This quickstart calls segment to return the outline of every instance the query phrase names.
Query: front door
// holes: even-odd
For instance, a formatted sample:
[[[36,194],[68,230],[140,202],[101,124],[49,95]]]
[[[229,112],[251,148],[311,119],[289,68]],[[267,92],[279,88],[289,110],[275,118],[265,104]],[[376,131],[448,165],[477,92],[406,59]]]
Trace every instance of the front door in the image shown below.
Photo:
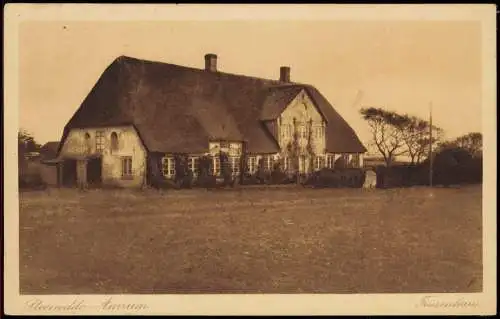
[[[101,158],[96,158],[92,159],[89,159],[87,163],[87,181],[89,186],[98,186],[101,184],[102,180],[102,162]]]

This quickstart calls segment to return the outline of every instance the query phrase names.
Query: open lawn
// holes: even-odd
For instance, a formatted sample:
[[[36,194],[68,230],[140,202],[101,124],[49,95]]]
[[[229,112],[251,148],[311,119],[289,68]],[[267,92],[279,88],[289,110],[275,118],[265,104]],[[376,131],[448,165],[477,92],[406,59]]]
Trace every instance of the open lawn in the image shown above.
[[[20,286],[22,294],[190,293],[314,293],[478,292],[482,290],[482,261],[481,186],[456,188],[417,188],[382,190],[344,189],[309,189],[294,186],[283,188],[254,188],[239,190],[184,190],[180,191],[130,190],[96,190],[84,191],[61,189],[20,193]]]

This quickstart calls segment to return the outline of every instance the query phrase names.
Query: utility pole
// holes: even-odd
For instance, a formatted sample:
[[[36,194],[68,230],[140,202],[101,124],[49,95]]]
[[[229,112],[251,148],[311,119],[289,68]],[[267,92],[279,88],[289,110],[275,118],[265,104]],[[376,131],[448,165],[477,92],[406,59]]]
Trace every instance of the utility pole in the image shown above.
[[[430,102],[429,115],[429,164],[429,186],[433,188],[433,164],[432,147],[433,143],[432,130],[432,102]]]

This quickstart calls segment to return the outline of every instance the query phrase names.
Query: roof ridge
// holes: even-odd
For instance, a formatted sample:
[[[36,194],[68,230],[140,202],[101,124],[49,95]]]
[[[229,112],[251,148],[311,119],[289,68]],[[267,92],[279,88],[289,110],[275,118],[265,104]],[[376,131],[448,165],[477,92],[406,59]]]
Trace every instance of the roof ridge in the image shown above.
[[[124,61],[135,61],[141,63],[151,63],[155,64],[166,65],[174,67],[181,68],[198,72],[205,72],[204,68],[199,68],[182,65],[160,61],[138,58],[125,55],[121,55],[114,59],[113,63]],[[277,86],[275,87],[289,87],[302,86],[306,84],[295,82],[283,82],[279,80],[265,78],[261,77],[242,74],[225,72],[221,71],[216,71],[211,73],[224,75],[257,80],[271,82],[269,83]],[[206,71],[208,73],[210,71]]]
[[[212,72],[199,68],[120,55],[108,66],[65,126],[61,142],[64,142],[71,129],[79,127],[113,126],[127,124],[134,125],[147,150],[151,152],[196,152],[207,149],[210,136],[227,139],[248,140],[247,151],[252,152],[278,152],[279,148],[262,122],[262,118],[277,112],[286,101],[297,92],[304,90],[332,125],[327,126],[326,149],[333,152],[353,152],[365,150],[353,130],[314,85],[275,80],[223,72]],[[265,107],[270,112],[262,112]]]

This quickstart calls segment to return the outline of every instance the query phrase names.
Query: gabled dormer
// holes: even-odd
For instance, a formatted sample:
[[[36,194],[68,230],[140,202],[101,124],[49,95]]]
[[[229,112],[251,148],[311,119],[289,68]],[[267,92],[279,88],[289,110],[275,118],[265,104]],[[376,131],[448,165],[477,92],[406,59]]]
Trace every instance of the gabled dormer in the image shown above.
[[[265,99],[261,114],[261,119],[269,132],[275,139],[282,151],[286,150],[289,144],[294,141],[296,133],[299,145],[305,147],[310,141],[316,155],[325,153],[326,140],[325,140],[327,120],[324,115],[316,105],[303,86],[291,84],[279,86],[272,88]]]

